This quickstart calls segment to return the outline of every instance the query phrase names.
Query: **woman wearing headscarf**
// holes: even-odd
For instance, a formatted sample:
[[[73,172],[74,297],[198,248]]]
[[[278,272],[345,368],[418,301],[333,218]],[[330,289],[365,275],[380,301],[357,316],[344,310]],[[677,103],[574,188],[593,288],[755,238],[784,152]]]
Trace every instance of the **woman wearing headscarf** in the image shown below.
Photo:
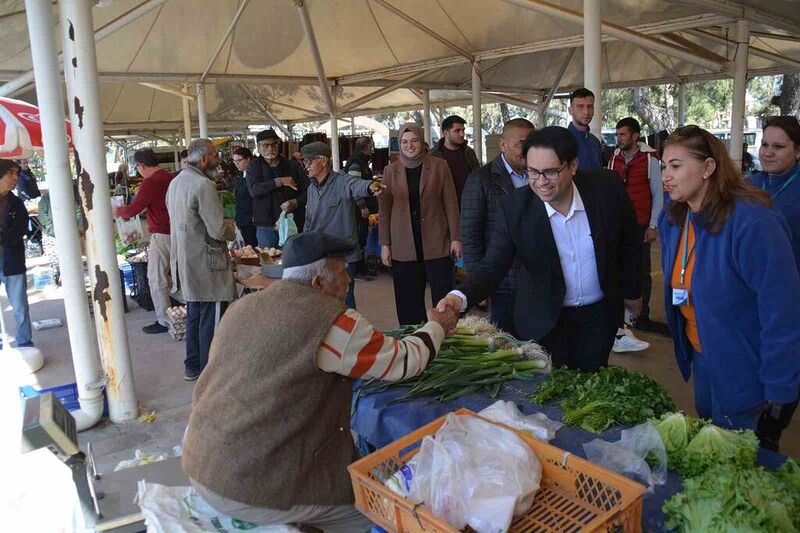
[[[659,228],[662,245],[662,266],[665,273],[665,306],[680,371],[686,380],[693,374],[696,411],[701,417],[712,419],[719,427],[755,429],[763,446],[776,448],[780,432],[775,433],[775,426],[764,421],[783,419],[788,406],[797,400],[800,375],[800,319],[796,306],[800,299],[800,278],[792,250],[790,232],[783,216],[773,208],[768,194],[747,184],[729,156],[722,142],[707,131],[694,125],[676,129],[665,142],[663,181],[673,203],[662,212]]]
[[[433,303],[437,302],[453,288],[454,277],[452,253],[456,260],[461,257],[459,213],[455,187],[447,162],[443,159],[424,153],[422,128],[414,122],[401,127],[398,133],[400,148],[399,158],[384,169],[385,192],[379,197],[381,256],[383,264],[392,268],[397,314],[400,324],[416,324],[426,321],[425,288],[430,283]]]
[[[775,116],[765,122],[759,153],[759,158],[764,171],[749,176],[748,180],[752,185],[769,193],[776,209],[782,213],[788,222],[793,238],[793,249],[799,268],[800,266],[800,123],[795,116]]]

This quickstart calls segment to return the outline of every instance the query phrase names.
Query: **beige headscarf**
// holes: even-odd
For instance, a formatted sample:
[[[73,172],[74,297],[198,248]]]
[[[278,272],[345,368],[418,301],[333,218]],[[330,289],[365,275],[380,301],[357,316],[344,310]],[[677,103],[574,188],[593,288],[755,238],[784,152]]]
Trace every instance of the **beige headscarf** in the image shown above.
[[[417,136],[421,145],[424,143],[424,138],[422,129],[418,124],[411,122],[403,125],[398,132],[398,144],[405,132],[411,132]],[[405,155],[401,149],[399,154],[402,164],[407,168],[416,168],[421,165],[423,157],[426,154],[423,147],[415,158],[410,158]]]

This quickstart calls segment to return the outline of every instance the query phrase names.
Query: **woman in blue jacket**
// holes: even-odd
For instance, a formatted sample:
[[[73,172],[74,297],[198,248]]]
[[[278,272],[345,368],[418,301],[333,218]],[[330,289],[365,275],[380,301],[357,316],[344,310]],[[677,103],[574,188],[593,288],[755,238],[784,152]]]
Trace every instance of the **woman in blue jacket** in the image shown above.
[[[659,228],[663,245],[662,264],[665,274],[665,304],[677,361],[684,379],[694,375],[695,406],[699,415],[722,427],[756,429],[763,445],[771,440],[758,420],[763,416],[771,417],[796,400],[800,381],[800,317],[797,312],[800,295],[800,275],[794,260],[789,229],[783,216],[771,207],[769,195],[745,183],[739,170],[735,167],[721,141],[696,125],[676,129],[665,142],[663,181],[673,203],[662,213]]]
[[[775,208],[783,214],[789,225],[793,239],[793,249],[799,268],[800,265],[800,123],[795,116],[777,116],[771,118],[765,123],[759,153],[759,157],[764,170],[747,178],[752,185],[769,193],[772,197]]]

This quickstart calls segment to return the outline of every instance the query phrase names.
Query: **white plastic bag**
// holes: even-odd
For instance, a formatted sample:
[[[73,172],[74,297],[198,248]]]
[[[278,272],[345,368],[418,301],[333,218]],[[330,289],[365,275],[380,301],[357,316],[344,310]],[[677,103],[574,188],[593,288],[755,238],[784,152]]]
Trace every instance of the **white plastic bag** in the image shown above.
[[[425,437],[416,458],[417,462],[409,497],[416,504],[422,503],[436,515],[458,530],[468,525],[480,533],[507,531],[514,516],[526,512],[530,507],[541,480],[541,463],[529,446],[512,431],[472,416],[458,416],[451,413],[434,437]]]
[[[293,533],[301,531],[289,525],[260,526],[249,522],[244,522],[218,512],[190,487],[171,487],[139,480],[137,502],[142,511],[148,533],[203,533],[211,531],[248,531],[254,533]]]
[[[551,420],[543,413],[536,413],[529,415],[522,414],[515,402],[499,400],[478,413],[482,417],[505,424],[514,428],[527,432],[539,440],[547,442],[555,438],[556,432],[564,425],[560,422]]]
[[[292,235],[298,233],[297,227],[292,213],[287,213],[282,211],[277,222],[279,237],[279,246],[283,246],[287,238]]]
[[[647,485],[647,492],[652,493],[654,485],[664,485],[667,478],[667,454],[662,440],[658,431],[651,422],[647,422],[622,431],[620,440],[614,443],[596,439],[582,445],[588,460]],[[655,462],[654,467],[650,466],[647,461],[648,454]]]
[[[167,452],[155,453],[146,452],[139,449],[135,450],[133,459],[120,461],[114,469],[115,472],[124,469],[131,468],[165,460],[174,457],[181,457],[182,453],[182,448],[180,444],[172,448],[172,454]]]

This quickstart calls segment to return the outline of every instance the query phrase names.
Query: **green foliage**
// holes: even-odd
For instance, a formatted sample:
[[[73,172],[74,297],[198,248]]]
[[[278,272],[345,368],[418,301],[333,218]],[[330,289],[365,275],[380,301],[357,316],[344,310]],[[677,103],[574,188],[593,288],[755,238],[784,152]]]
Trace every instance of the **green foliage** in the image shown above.
[[[569,426],[581,428],[591,432],[600,433],[615,423],[625,426],[633,426],[673,410],[674,404],[660,385],[644,374],[637,372],[632,372],[620,367],[605,367],[594,373],[584,373],[575,370],[561,369],[554,371],[550,376],[529,399],[535,403],[542,403],[555,398],[564,397],[561,403],[564,413],[564,423]]]
[[[755,466],[747,467],[721,464],[694,478],[685,480],[683,491],[672,496],[664,505],[662,509],[668,518],[665,527],[684,532],[718,532],[747,531],[782,532],[796,531],[800,524],[800,509],[798,505],[797,486],[792,484],[796,475],[791,469],[797,467],[796,461],[794,465],[786,466],[776,473]]]
[[[755,464],[757,450],[759,445],[758,440],[753,431],[749,430],[738,431],[724,429],[714,425],[707,425],[701,429],[685,448],[680,456],[679,468],[685,477],[690,478],[696,476],[717,465],[734,464],[744,467],[751,466]]]

